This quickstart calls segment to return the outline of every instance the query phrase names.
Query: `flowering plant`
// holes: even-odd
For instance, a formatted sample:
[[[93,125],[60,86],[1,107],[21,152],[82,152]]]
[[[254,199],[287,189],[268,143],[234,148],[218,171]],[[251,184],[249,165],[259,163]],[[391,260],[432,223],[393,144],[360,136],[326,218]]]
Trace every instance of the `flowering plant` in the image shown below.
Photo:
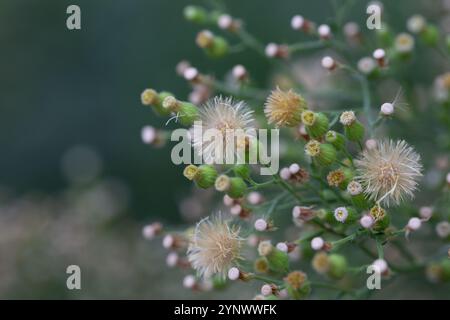
[[[221,195],[223,204],[211,209],[212,214],[199,220],[195,226],[181,232],[169,232],[158,221],[144,227],[143,234],[148,240],[161,234],[164,248],[170,250],[166,264],[190,270],[182,284],[187,288],[199,291],[222,287],[233,281],[260,282],[260,290],[255,299],[301,299],[309,297],[367,298],[383,286],[401,276],[426,278],[437,286],[450,281],[449,241],[450,237],[450,178],[448,153],[450,149],[450,73],[442,73],[441,67],[450,65],[450,36],[420,15],[413,15],[405,24],[409,32],[397,32],[384,20],[380,29],[366,31],[353,21],[344,23],[346,6],[331,23],[319,25],[300,15],[292,16],[291,29],[310,39],[294,44],[263,44],[248,32],[243,21],[230,15],[223,6],[214,2],[212,9],[188,5],[183,12],[187,20],[205,28],[197,34],[196,42],[209,58],[218,59],[248,49],[273,62],[273,79],[268,90],[257,87],[250,71],[242,65],[234,66],[224,81],[202,72],[185,61],[178,63],[176,70],[193,88],[187,100],[168,92],[145,89],[141,96],[142,104],[189,129],[186,134],[195,153],[204,162],[187,164],[182,174],[199,188],[215,190]],[[268,166],[262,161],[261,150],[268,149],[255,132],[264,128],[275,128],[281,137],[278,156],[283,166],[263,176],[256,168]],[[406,70],[417,65],[420,50],[425,50],[424,59],[439,59],[434,84],[425,87],[409,78]],[[424,149],[416,135],[424,134],[417,124],[421,118],[430,118],[437,143],[432,156],[423,158],[419,151]],[[142,129],[143,142],[157,146],[162,145],[171,132],[147,126]],[[414,233],[426,232],[435,238],[431,251],[418,250]],[[219,138],[207,139],[196,131],[210,129],[220,134]],[[423,205],[413,205],[414,196],[427,191],[433,194],[430,198],[419,197]],[[237,155],[232,163],[217,161],[230,154]],[[236,138],[225,133],[239,130],[244,133]],[[321,76],[316,82],[308,73]],[[256,163],[248,161],[255,152]],[[306,53],[316,53],[312,58],[305,58]],[[382,3],[374,4],[383,13]],[[428,237],[421,241],[431,243]]]

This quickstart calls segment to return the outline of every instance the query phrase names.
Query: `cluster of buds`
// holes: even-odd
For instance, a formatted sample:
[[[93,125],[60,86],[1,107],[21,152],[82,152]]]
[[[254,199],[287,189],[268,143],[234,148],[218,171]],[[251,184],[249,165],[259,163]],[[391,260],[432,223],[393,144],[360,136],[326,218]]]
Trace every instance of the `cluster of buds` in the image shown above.
[[[289,167],[285,167],[280,170],[280,175],[281,179],[292,182],[299,183],[304,183],[308,181],[309,179],[309,173],[304,169],[300,167],[297,163],[292,163]]]

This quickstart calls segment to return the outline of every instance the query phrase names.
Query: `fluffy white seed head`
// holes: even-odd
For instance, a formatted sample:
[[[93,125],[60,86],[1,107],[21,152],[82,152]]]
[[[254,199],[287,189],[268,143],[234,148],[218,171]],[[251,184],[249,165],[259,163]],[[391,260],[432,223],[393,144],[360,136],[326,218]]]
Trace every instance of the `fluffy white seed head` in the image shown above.
[[[262,219],[257,219],[254,224],[255,229],[258,231],[263,231],[267,230],[268,226],[268,224],[266,220]]]
[[[385,273],[388,269],[388,265],[386,261],[383,259],[378,259],[374,261],[372,265],[375,271],[376,272],[380,274],[381,274]]]
[[[394,105],[392,103],[386,102],[387,103],[383,103],[380,108],[380,112],[382,115],[389,116],[393,114],[394,112]]]
[[[281,251],[287,253],[288,251],[288,247],[286,243],[284,242],[279,242],[278,244],[277,242],[276,248]]]
[[[233,267],[228,270],[228,278],[233,281],[238,280],[240,275],[240,272],[238,268],[234,267]]]
[[[407,228],[412,231],[416,231],[416,230],[420,229],[422,223],[420,219],[416,217],[413,217],[408,221]]]
[[[325,243],[325,241],[320,237],[316,237],[311,240],[311,247],[312,249],[317,251],[322,249],[324,247]]]
[[[422,167],[419,155],[403,140],[398,141],[386,140],[378,142],[376,147],[372,149],[364,150],[360,156],[355,162],[357,174],[355,179],[363,185],[364,192],[369,199],[389,207],[392,204],[399,205],[405,197],[413,198],[414,192],[417,188],[418,182],[422,175],[421,171]]]
[[[433,214],[433,208],[428,206],[424,206],[419,209],[419,214],[422,219],[426,219],[427,220],[431,218]]]
[[[365,215],[363,215],[360,220],[360,223],[363,228],[368,229],[372,227],[373,226],[375,222],[372,216],[367,214]]]
[[[289,180],[291,177],[291,173],[289,169],[290,168],[283,168],[281,169],[279,174],[280,174],[281,179],[285,180]]]
[[[334,69],[336,65],[335,61],[332,57],[328,56],[326,56],[322,58],[321,63],[322,67],[328,70],[332,70]]]
[[[240,238],[240,229],[236,226],[231,226],[228,221],[224,220],[219,216],[212,218],[205,218],[198,223],[190,242],[187,253],[188,259],[192,266],[201,277],[208,278],[217,273],[220,277],[226,277],[227,271],[241,259],[241,251],[244,239]]]

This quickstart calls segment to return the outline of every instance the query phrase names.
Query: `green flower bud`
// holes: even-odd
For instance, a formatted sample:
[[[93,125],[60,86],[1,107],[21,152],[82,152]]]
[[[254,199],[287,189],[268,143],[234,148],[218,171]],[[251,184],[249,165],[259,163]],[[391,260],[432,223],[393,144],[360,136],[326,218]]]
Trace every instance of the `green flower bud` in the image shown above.
[[[223,192],[226,192],[228,196],[235,199],[240,198],[243,196],[247,189],[247,186],[245,182],[242,178],[238,177],[233,177],[231,178],[225,175],[220,175],[215,181],[215,186],[216,190]]]
[[[204,189],[212,187],[214,184],[218,174],[216,169],[211,165],[202,165],[198,168],[198,172],[196,176],[195,181],[199,187]]]
[[[220,17],[220,16],[224,14],[224,12],[217,10],[214,10],[210,11],[208,18],[210,22],[211,23],[215,25],[217,24]]]
[[[230,187],[227,193],[231,198],[241,198],[245,193],[247,189],[247,186],[245,182],[242,178],[238,177],[232,177],[234,178],[230,178]]]
[[[347,138],[352,141],[361,141],[364,137],[364,127],[357,119],[353,111],[346,111],[341,114],[340,119],[341,124],[344,126],[344,132]]]
[[[326,115],[322,113],[316,113],[309,110],[304,110],[301,115],[301,119],[306,128],[309,135],[314,138],[318,138],[324,135],[328,129],[329,125],[329,121]]]
[[[347,188],[347,192],[350,194],[352,201],[356,208],[361,209],[366,209],[368,205],[368,202],[364,195],[362,186],[361,185],[358,181],[353,180],[348,183]]]
[[[424,43],[430,46],[436,46],[439,40],[439,31],[437,27],[433,25],[429,24],[428,24],[421,33],[420,36]]]
[[[238,164],[240,165],[235,165],[233,168],[233,170],[236,176],[238,176],[244,179],[248,179],[250,177],[250,173],[251,173],[249,165],[245,164]]]
[[[208,15],[205,9],[201,7],[197,6],[189,5],[184,8],[183,12],[185,19],[191,22],[199,24],[203,24],[207,23]]]
[[[333,163],[336,159],[337,155],[336,149],[330,144],[326,143],[321,143],[316,140],[310,140],[305,147],[305,151],[307,155],[311,156],[316,163],[322,166],[328,166]]]
[[[325,135],[325,141],[333,145],[336,149],[337,150],[342,150],[345,146],[345,138],[342,134],[335,132],[337,131],[329,130]]]
[[[254,263],[254,270],[256,273],[260,273],[264,274],[269,272],[269,265],[267,259],[264,257],[260,257],[256,259]]]
[[[198,108],[193,104],[188,102],[178,101],[175,97],[168,95],[163,99],[162,106],[166,109],[173,113],[178,115],[178,118],[181,124],[188,126],[192,125],[198,117]]]
[[[450,259],[446,258],[448,259],[443,259],[440,264],[440,265],[442,269],[442,280],[445,282],[450,281]]]
[[[310,284],[307,279],[307,275],[300,271],[293,271],[284,278],[284,282],[287,290],[290,297],[296,300],[302,299],[308,296],[310,292],[311,288],[310,289]]]
[[[445,39],[446,43],[447,49],[450,53],[450,34],[446,36],[446,41]]]
[[[151,89],[145,89],[141,94],[141,103],[146,106],[152,106],[154,110],[158,114],[165,116],[170,114],[170,111],[169,111],[162,106],[162,102],[168,93],[166,92],[157,93],[155,90]]]
[[[229,47],[228,43],[225,39],[221,37],[216,36],[213,38],[213,42],[211,46],[205,49],[207,54],[211,57],[214,58],[218,58],[222,57],[228,53]]]
[[[392,45],[394,38],[392,33],[388,25],[384,23],[383,23],[381,28],[375,30],[377,38],[380,43],[380,47],[389,47]]]
[[[288,271],[289,267],[289,259],[287,253],[281,251],[274,247],[273,247],[271,251],[265,256],[268,262],[269,269],[274,272],[284,273]]]
[[[353,223],[357,220],[357,214],[355,210],[351,207],[340,207],[335,209],[334,213],[334,217],[338,222],[343,223],[347,225],[349,225]]]
[[[226,288],[227,284],[226,278],[219,276],[218,277],[217,275],[212,277],[212,284],[214,289],[221,290],[225,288]]]
[[[329,262],[329,268],[328,275],[332,278],[336,279],[340,279],[344,277],[348,269],[348,266],[346,258],[342,255],[338,254],[331,254],[328,256]]]

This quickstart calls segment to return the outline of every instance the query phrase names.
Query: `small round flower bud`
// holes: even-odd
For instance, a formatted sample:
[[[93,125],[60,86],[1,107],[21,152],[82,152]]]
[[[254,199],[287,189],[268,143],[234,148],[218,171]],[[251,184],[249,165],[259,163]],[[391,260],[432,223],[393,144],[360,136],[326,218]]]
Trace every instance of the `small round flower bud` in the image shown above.
[[[370,57],[364,57],[359,60],[357,64],[357,67],[360,72],[367,75],[372,73],[375,69],[377,65],[377,64],[374,59],[373,59]]]
[[[175,69],[177,74],[180,76],[184,76],[184,73],[189,67],[190,69],[191,65],[189,61],[185,60],[182,60],[177,64]]]
[[[273,250],[274,249],[272,245],[270,240],[264,240],[266,241],[261,241],[258,246],[258,251],[259,255],[264,257],[269,255]]]
[[[305,146],[305,150],[306,154],[313,158],[319,165],[324,166],[328,166],[333,163],[336,159],[337,155],[336,149],[330,144],[325,143],[321,143],[316,140],[310,140]]]
[[[216,190],[221,192],[228,191],[231,185],[231,180],[228,176],[224,175],[219,175],[215,181],[215,188]]]
[[[380,231],[385,229],[389,226],[390,222],[390,220],[389,216],[384,209],[377,205],[375,205],[375,206],[371,208],[369,212],[370,216],[374,219],[375,222],[374,227],[375,230]]]
[[[289,172],[293,175],[297,174],[300,170],[301,169],[299,165],[296,163],[294,163],[290,165],[288,169],[289,169]]]
[[[321,250],[323,249],[325,245],[325,241],[320,237],[316,237],[311,240],[311,248],[316,251]]]
[[[234,177],[230,178],[230,186],[226,193],[232,198],[237,199],[243,197],[245,192],[247,188],[247,186],[245,182],[242,178],[238,177]]]
[[[163,247],[167,249],[170,249],[174,247],[175,245],[175,238],[174,236],[169,234],[170,235],[166,235],[163,239]]]
[[[312,266],[315,271],[320,274],[324,274],[329,272],[330,266],[330,261],[327,253],[320,251],[314,255],[312,262]]]
[[[276,248],[281,251],[287,253],[288,251],[288,245],[284,242],[279,242],[278,244],[277,242]]]
[[[247,200],[250,204],[254,205],[258,205],[262,203],[264,200],[264,199],[261,193],[255,191],[251,191],[247,196]]]
[[[171,252],[167,255],[166,260],[166,262],[167,266],[172,267],[176,267],[178,263],[179,259],[179,257],[177,253],[175,252]]]
[[[449,186],[450,186],[450,171],[446,176],[446,181]]]
[[[316,214],[316,212],[311,208],[313,207],[299,206],[295,206],[292,211],[292,215],[294,219],[299,219],[304,221],[308,221],[314,218]]]
[[[200,31],[197,35],[196,40],[197,45],[202,48],[209,48],[213,45],[214,41],[214,35],[211,31],[207,30],[202,30],[204,31]]]
[[[317,30],[318,33],[320,38],[324,40],[327,40],[331,38],[331,30],[329,26],[325,24],[323,24],[319,26]]]
[[[420,33],[425,29],[426,25],[426,21],[424,17],[420,15],[412,15],[407,21],[407,29],[412,33],[416,34]]]
[[[159,235],[162,231],[162,224],[157,222],[144,226],[142,230],[142,234],[145,239],[150,240],[154,238],[155,236]]]
[[[413,217],[408,221],[407,228],[412,231],[417,231],[421,226],[422,222],[419,218],[415,217]]]
[[[358,24],[354,22],[347,22],[344,26],[343,30],[346,37],[351,40],[359,40],[360,34],[360,28]]]
[[[239,279],[240,273],[239,269],[235,267],[233,267],[228,270],[228,278],[233,281],[235,281]]]
[[[373,267],[376,273],[381,274],[385,274],[388,270],[388,266],[387,262],[383,259],[376,259],[372,264]]]
[[[253,266],[256,273],[262,273],[264,274],[269,272],[269,267],[267,259],[264,257],[259,257],[254,261],[254,265]]]
[[[281,179],[286,180],[286,181],[290,179],[291,177],[291,173],[289,169],[290,168],[282,168],[280,171],[279,176],[280,174]]]
[[[237,80],[242,81],[248,78],[248,74],[247,71],[243,65],[235,65],[232,70],[232,73],[233,77]]]
[[[345,146],[345,139],[343,135],[332,130],[329,130],[325,135],[325,141],[331,144],[338,150],[342,150]]]
[[[414,48],[414,43],[415,45],[414,39],[410,34],[406,33],[400,33],[395,39],[395,41],[394,46],[396,51],[401,54],[407,54],[411,52]]]
[[[384,49],[378,48],[380,49],[376,49],[373,53],[373,58],[377,61],[379,66],[382,67],[384,67],[386,64],[386,53]]]
[[[363,139],[364,135],[364,127],[357,119],[353,111],[346,111],[341,114],[340,118],[340,122],[344,125],[344,132],[347,138],[352,141],[360,141]]]
[[[339,279],[343,278],[346,273],[348,269],[348,264],[346,259],[345,256],[338,254],[332,254],[328,256],[330,266],[329,268],[328,275],[333,278],[335,279]]]
[[[431,218],[433,213],[433,209],[432,207],[424,206],[419,209],[419,214],[421,218],[427,220]]]
[[[144,126],[141,130],[141,138],[144,143],[148,144],[152,144],[156,140],[157,136],[156,130],[154,127],[150,126]]]
[[[435,229],[436,233],[441,239],[445,239],[450,236],[450,223],[447,221],[442,221],[437,224]]]
[[[206,10],[198,6],[189,5],[184,8],[183,13],[186,20],[199,24],[203,24],[207,22],[207,14]]]
[[[393,104],[388,102],[389,103],[383,103],[380,108],[380,114],[385,116],[389,116],[393,114],[394,112],[394,106]]]
[[[300,30],[304,27],[305,21],[305,19],[300,15],[296,15],[292,17],[291,21],[291,25],[292,29],[296,30]]]
[[[285,45],[279,45],[274,43],[270,43],[266,46],[265,51],[265,53],[267,57],[272,58],[287,58],[289,55],[289,50],[287,46]]]
[[[431,24],[427,24],[423,31],[421,33],[421,38],[424,43],[430,46],[436,46],[436,45],[439,41],[440,36],[440,32],[438,28],[434,25]]]
[[[307,276],[304,272],[298,271],[291,272],[283,279],[290,297],[297,300],[301,299],[305,297],[309,294],[310,290],[310,286],[307,280]]]
[[[258,231],[267,231],[269,227],[269,224],[266,220],[262,219],[257,219],[254,224],[255,229]]]
[[[197,69],[193,67],[189,67],[185,69],[183,73],[183,77],[188,81],[194,81],[198,80],[199,76],[199,73]]]
[[[241,205],[237,204],[233,205],[230,209],[230,214],[234,216],[239,216],[242,212],[243,210]]]
[[[157,104],[159,100],[158,94],[155,90],[151,89],[145,89],[141,94],[141,102],[142,104],[147,106],[150,105]]]
[[[195,288],[197,284],[197,280],[196,280],[195,276],[191,275],[186,275],[183,280],[183,286],[188,289],[193,289]]]
[[[304,124],[309,135],[314,138],[318,138],[324,135],[327,131],[329,126],[329,122],[327,116],[322,113],[316,113],[309,110],[306,110],[301,113],[301,119],[303,124]]]
[[[227,30],[231,28],[233,24],[233,19],[230,15],[226,14],[223,14],[219,16],[217,23],[218,23],[218,27],[224,30]]]
[[[374,224],[375,222],[372,216],[365,214],[367,215],[363,215],[360,220],[360,223],[363,228],[367,229],[371,228]]]
[[[232,198],[225,194],[223,198],[223,202],[225,206],[230,207],[234,205],[235,203],[235,199]]]
[[[278,290],[276,286],[272,284],[264,284],[261,288],[261,294],[264,296],[268,296],[274,294],[276,294]]]
[[[326,56],[322,58],[321,63],[322,67],[330,71],[334,70],[336,67],[337,66],[335,61],[332,57],[328,56]]]
[[[336,220],[342,223],[344,223],[347,219],[349,215],[349,214],[348,210],[344,207],[339,207],[334,210],[334,216]]]

